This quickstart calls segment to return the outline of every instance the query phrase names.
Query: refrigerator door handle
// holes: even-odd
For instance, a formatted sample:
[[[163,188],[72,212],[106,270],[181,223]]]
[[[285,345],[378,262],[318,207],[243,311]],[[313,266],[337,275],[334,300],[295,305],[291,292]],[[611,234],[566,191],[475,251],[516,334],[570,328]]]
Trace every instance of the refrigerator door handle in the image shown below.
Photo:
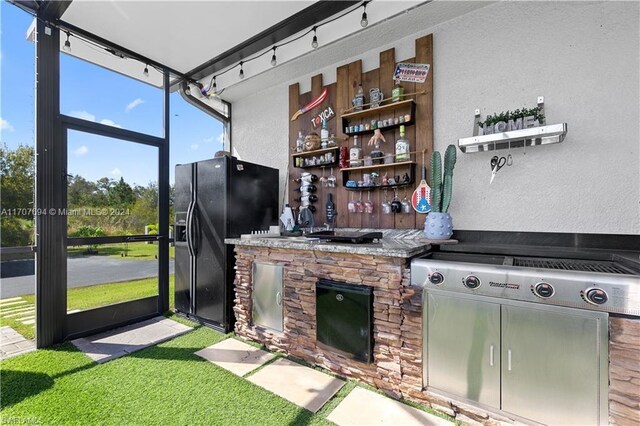
[[[192,243],[193,238],[192,234],[193,210],[193,202],[190,202],[187,211],[187,220],[186,239],[188,251],[190,256],[195,256]]]
[[[199,217],[198,208],[195,202],[192,211],[192,223],[191,228],[193,233],[192,242],[192,251],[194,257],[198,255],[198,250],[200,246],[200,222]]]

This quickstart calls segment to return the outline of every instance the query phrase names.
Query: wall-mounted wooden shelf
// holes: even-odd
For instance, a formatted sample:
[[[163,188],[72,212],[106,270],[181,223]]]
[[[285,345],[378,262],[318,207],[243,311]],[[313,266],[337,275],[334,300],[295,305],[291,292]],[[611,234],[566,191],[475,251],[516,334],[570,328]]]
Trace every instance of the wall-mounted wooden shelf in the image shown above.
[[[361,171],[381,169],[387,168],[400,167],[408,165],[413,165],[417,164],[413,161],[405,161],[403,162],[399,162],[373,165],[369,166],[363,166],[343,168],[339,170],[343,172],[347,171]]]
[[[415,171],[416,163],[413,161],[405,161],[403,162],[374,165],[340,169],[342,176],[343,187],[348,190],[353,191],[368,191],[376,189],[394,188],[411,185],[415,182]],[[360,172],[380,170],[394,168],[396,167],[401,168],[408,168],[409,181],[386,185],[364,186],[349,187],[345,185],[349,180],[349,174],[353,172]]]
[[[351,123],[366,124],[367,119],[384,115],[386,113],[391,116],[386,119],[394,118],[396,112],[401,111],[407,111],[404,115],[409,114],[409,119],[402,122],[395,123],[384,126],[377,126],[377,129],[384,131],[395,129],[403,125],[410,126],[415,123],[415,110],[416,104],[414,100],[411,99],[393,103],[375,108],[345,114],[341,116],[343,130],[351,125]],[[369,134],[373,134],[376,129],[368,128],[370,129],[350,132],[343,132],[349,136]]]
[[[339,163],[339,146],[334,146],[326,148],[310,151],[306,151],[298,152],[291,154],[292,161],[293,163],[293,167],[298,168],[308,169],[313,168],[318,168],[337,167]],[[296,165],[296,161],[299,157],[300,159],[309,158],[315,156],[320,156],[330,152],[334,152],[333,161],[307,165]],[[305,160],[301,160],[302,162]]]
[[[298,152],[291,154],[292,159],[293,158],[300,157],[307,157],[315,155],[321,155],[328,152],[335,151],[339,150],[339,146],[332,146],[334,147],[330,147],[322,149],[310,151],[304,151]]]

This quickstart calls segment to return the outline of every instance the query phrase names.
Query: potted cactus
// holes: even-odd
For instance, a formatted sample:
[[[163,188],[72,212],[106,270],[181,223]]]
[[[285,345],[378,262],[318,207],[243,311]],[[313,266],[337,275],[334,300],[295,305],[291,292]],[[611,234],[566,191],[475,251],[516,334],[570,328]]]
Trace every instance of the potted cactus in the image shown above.
[[[427,216],[425,223],[424,233],[427,238],[435,240],[440,240],[449,239],[453,233],[452,219],[448,212],[449,207],[451,202],[453,171],[456,161],[456,149],[454,145],[449,145],[446,150],[444,161],[444,177],[441,156],[438,151],[434,151],[432,155],[430,167],[431,201],[431,211]]]

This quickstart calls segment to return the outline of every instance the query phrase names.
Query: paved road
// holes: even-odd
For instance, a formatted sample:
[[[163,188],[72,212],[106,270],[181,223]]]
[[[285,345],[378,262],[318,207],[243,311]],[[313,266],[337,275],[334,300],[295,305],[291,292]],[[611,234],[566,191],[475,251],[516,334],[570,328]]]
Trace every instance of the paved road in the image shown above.
[[[158,262],[154,260],[144,260],[122,259],[104,256],[70,257],[67,262],[68,280],[68,288],[82,287],[110,282],[126,281],[157,276]],[[0,299],[8,298],[23,295],[35,293],[35,275],[0,279]],[[170,274],[174,274],[174,261],[170,259]]]

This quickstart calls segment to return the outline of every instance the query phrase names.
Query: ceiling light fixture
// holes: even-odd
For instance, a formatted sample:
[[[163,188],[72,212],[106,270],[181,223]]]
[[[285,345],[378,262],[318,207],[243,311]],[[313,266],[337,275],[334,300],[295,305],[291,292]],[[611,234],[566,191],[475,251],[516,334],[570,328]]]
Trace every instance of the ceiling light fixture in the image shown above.
[[[367,13],[366,12],[367,3],[366,1],[363,5],[364,10],[363,11],[362,17],[360,23],[363,28],[367,27],[368,25]]]
[[[277,61],[275,51],[276,53],[276,47],[273,47],[273,54],[271,60],[271,64],[272,66],[276,66],[277,65]]]
[[[313,49],[319,48],[318,47],[319,43],[318,45],[317,32],[317,27],[313,27],[314,37],[313,35],[312,43],[311,45]]]
[[[66,40],[64,44],[63,49],[64,51],[69,52],[71,51],[70,34],[71,33],[67,31],[66,34]]]
[[[239,78],[242,79],[244,79],[245,75],[244,76],[243,65],[243,61],[241,61],[240,64]]]
[[[146,64],[143,72],[144,77],[148,78],[149,77],[149,73],[148,64]]]

